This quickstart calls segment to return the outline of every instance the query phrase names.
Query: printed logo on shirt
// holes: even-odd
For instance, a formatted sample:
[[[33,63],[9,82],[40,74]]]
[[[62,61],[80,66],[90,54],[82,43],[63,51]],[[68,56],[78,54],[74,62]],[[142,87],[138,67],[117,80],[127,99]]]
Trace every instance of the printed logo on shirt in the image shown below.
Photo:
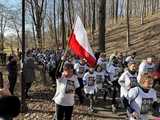
[[[102,82],[102,75],[96,75],[96,82],[97,84],[101,84]]]
[[[129,77],[130,81],[130,84],[131,88],[136,87],[138,85],[137,78],[135,77]]]
[[[141,112],[141,114],[146,114],[151,111],[152,106],[151,106],[153,102],[153,98],[142,98]]]
[[[65,92],[67,94],[73,94],[75,89],[74,82],[75,81],[67,80]]]
[[[84,72],[84,67],[79,67],[79,74],[83,74]]]
[[[88,78],[88,86],[94,86],[94,81],[95,83],[94,77],[90,76]]]

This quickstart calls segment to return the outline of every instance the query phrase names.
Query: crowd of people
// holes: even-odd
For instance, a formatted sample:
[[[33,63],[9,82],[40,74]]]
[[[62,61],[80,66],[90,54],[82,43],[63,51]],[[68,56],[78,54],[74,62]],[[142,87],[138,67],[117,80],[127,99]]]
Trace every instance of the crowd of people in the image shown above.
[[[23,70],[25,81],[26,86],[25,91],[25,97],[29,98],[28,92],[31,87],[34,80],[36,79],[35,76],[36,65],[42,65],[49,75],[53,84],[56,84],[56,91],[55,95],[53,99],[55,103],[56,110],[55,117],[54,115],[55,120],[71,120],[73,109],[74,111],[75,97],[76,93],[79,99],[79,103],[82,104],[89,100],[88,110],[91,112],[96,112],[95,107],[96,103],[99,99],[103,99],[106,103],[108,96],[111,100],[112,112],[115,113],[119,111],[119,107],[125,108],[127,112],[127,116],[129,120],[147,120],[148,112],[152,111],[156,113],[160,113],[160,105],[159,105],[155,89],[156,85],[160,85],[160,61],[156,56],[150,55],[139,64],[136,58],[136,52],[135,52],[128,56],[124,57],[122,53],[115,53],[107,58],[105,53],[98,53],[95,55],[97,59],[97,64],[93,66],[88,65],[86,60],[84,58],[80,58],[68,52],[64,52],[63,50],[59,50],[55,51],[51,50],[47,50],[43,51],[39,49],[31,49],[26,52],[26,54],[23,65]],[[18,62],[21,59],[20,54],[18,58],[14,53],[8,57],[7,71],[8,69],[8,83],[4,82],[5,83],[1,82],[3,78],[1,71],[0,78],[0,87],[1,85],[0,94],[2,96],[13,96],[15,91],[15,85],[17,80],[18,70]],[[16,98],[12,98],[15,99],[16,105],[19,105]]]
[[[112,54],[107,60],[105,53],[101,53],[97,58],[97,64],[95,67],[88,65],[85,59],[81,58],[73,57],[65,55],[65,59],[63,57],[64,65],[62,74],[56,76],[57,80],[57,90],[55,95],[53,99],[55,103],[56,107],[56,111],[55,120],[61,120],[65,119],[67,120],[71,120],[72,113],[74,104],[74,96],[75,92],[79,97],[79,101],[83,104],[85,101],[89,100],[88,110],[91,112],[95,112],[95,108],[96,102],[99,95],[102,95],[103,100],[106,101],[106,97],[110,97],[112,100],[112,112],[114,113],[118,111],[119,105],[123,105],[121,107],[125,108],[127,112],[127,116],[129,120],[147,120],[148,113],[151,111],[155,113],[160,113],[160,106],[157,99],[156,90],[153,88],[158,84],[159,86],[160,76],[160,64],[159,59],[154,56],[153,55],[149,56],[138,65],[136,58],[136,54],[135,52],[130,55],[124,58],[122,53],[116,54]]]

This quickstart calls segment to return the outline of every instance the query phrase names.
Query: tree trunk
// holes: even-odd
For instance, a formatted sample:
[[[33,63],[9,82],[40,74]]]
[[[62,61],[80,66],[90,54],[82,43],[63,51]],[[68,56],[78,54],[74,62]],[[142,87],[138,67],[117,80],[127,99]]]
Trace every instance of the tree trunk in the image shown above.
[[[83,23],[85,28],[86,26],[86,0],[83,0],[84,3],[83,8],[84,8],[83,15]]]
[[[61,0],[62,7],[61,16],[61,23],[62,37],[62,48],[65,49],[66,43],[65,30],[65,26],[64,13],[64,0]]]
[[[36,28],[36,34],[39,48],[42,48],[43,47],[42,42],[42,33],[41,26],[37,25]]]
[[[116,14],[116,24],[118,20],[118,18],[119,6],[119,0],[116,0],[116,12],[115,10]]]
[[[53,7],[54,12],[53,10],[54,14],[53,12],[54,16],[54,29],[55,39],[57,47],[58,50],[59,43],[58,42],[57,33],[56,20],[56,0],[54,0],[54,6],[53,4],[54,9]]]
[[[32,28],[33,38],[35,46],[35,48],[37,48],[37,44],[35,32],[34,24],[32,22]]]
[[[95,19],[96,16],[95,15],[96,10],[95,12],[95,0],[93,0],[93,4],[92,2],[93,6],[92,4],[93,8],[93,12],[92,25],[92,33],[94,36],[95,26],[96,22],[95,21],[96,17]]]
[[[127,17],[126,21],[127,19],[127,45],[129,48],[130,44],[130,26],[129,15],[130,17],[129,12],[130,14],[129,9],[129,2],[131,1],[127,0],[127,12],[126,10],[127,14],[126,12],[127,16],[125,17]]]
[[[144,6],[145,8],[144,3],[146,1],[142,0],[141,1],[141,26],[144,22],[143,18],[144,20]]]
[[[105,24],[106,12],[105,14],[106,10],[106,0],[100,0],[100,4],[99,15],[99,49],[101,52],[105,52]]]

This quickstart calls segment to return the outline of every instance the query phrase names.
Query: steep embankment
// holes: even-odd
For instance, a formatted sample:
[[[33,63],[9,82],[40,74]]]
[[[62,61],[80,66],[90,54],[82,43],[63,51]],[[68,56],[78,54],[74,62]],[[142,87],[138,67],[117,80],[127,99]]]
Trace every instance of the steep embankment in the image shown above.
[[[127,27],[125,19],[118,23],[114,25],[110,25],[107,27],[106,40],[106,52],[108,56],[114,52],[115,51],[121,51],[124,53],[130,54],[131,52],[136,51],[139,59],[145,58],[147,56],[151,54],[153,54],[160,57],[160,14],[155,14],[157,15],[150,16],[145,18],[144,23],[142,26],[140,23],[140,18],[131,18],[130,23],[130,44],[129,48],[127,47],[126,36]],[[97,35],[94,37],[97,38]]]

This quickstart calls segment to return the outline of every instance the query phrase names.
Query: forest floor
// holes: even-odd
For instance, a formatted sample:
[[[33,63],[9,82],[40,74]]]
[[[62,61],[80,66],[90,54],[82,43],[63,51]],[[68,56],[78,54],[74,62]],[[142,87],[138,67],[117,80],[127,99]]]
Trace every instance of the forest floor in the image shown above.
[[[34,82],[31,89],[29,93],[30,97],[30,99],[26,99],[26,102],[28,109],[25,113],[21,113],[15,120],[53,120],[53,118],[55,111],[54,103],[52,100],[53,97],[55,92],[55,87],[54,89],[53,85],[49,79],[49,77],[45,83],[41,81],[40,75],[40,71],[37,71],[36,74],[37,78]],[[76,105],[74,107],[73,117],[72,120],[126,120],[126,114],[124,110],[120,110],[115,114],[114,115],[111,111],[111,106],[109,98],[106,103],[101,99],[99,99],[96,103],[96,107],[95,105],[96,112],[94,113],[92,113],[88,111],[87,102],[85,104],[81,105],[79,105],[76,101]],[[18,79],[16,87],[16,95],[20,97],[20,79]],[[2,69],[5,76],[4,78],[7,79],[7,73],[5,67],[0,67],[1,71]],[[155,117],[151,116],[150,120],[153,120],[154,118]]]

